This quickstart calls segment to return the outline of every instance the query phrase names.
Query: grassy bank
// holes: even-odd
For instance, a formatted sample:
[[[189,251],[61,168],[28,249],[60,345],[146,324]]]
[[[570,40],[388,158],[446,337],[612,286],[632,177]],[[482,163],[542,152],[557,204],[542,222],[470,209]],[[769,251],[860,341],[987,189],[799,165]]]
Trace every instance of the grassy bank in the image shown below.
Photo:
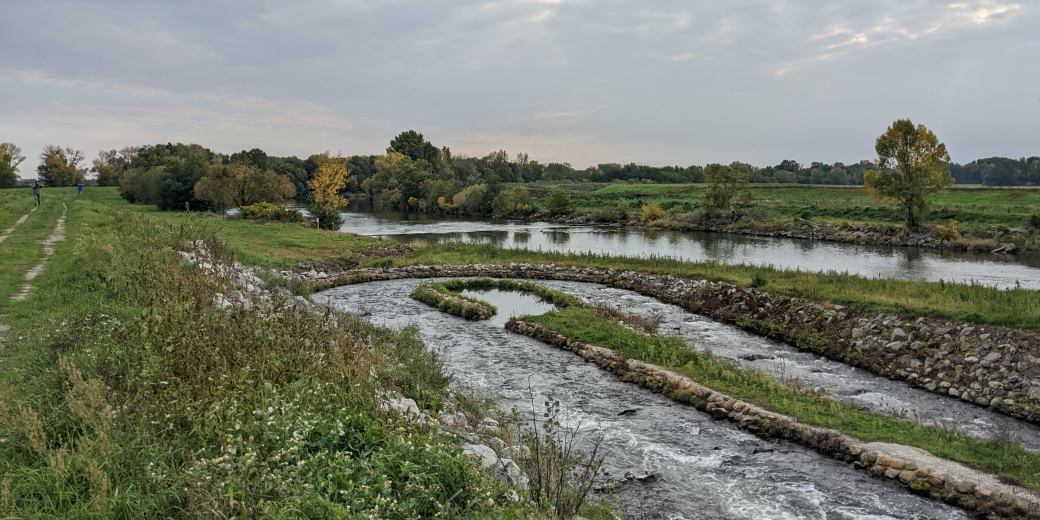
[[[465,244],[435,244],[393,259],[393,265],[490,263],[505,264],[513,262],[548,263],[563,266],[596,267],[639,271],[727,282],[749,287],[757,277],[761,290],[805,297],[830,303],[863,305],[895,312],[942,317],[979,323],[1029,328],[1040,328],[1040,292],[1026,289],[1000,289],[971,285],[874,279],[841,274],[820,274],[751,266],[687,262],[669,259],[646,259],[587,254],[558,253],[521,250],[506,250],[487,245]]]
[[[832,223],[850,222],[869,225],[902,225],[904,216],[898,207],[873,199],[863,187],[789,186],[772,185],[752,187],[754,205],[768,221],[788,221],[799,218]],[[991,227],[1028,228],[1030,215],[1040,214],[1040,190],[1028,189],[963,188],[937,194],[931,200],[931,212],[926,223],[945,224],[948,219],[957,219],[962,231],[988,233]],[[574,211],[579,214],[592,215],[617,208],[619,203],[628,205],[635,213],[644,202],[656,201],[667,211],[674,214],[697,211],[705,184],[628,184],[622,183],[600,184],[538,184],[526,184],[538,202],[554,190],[569,193]]]
[[[381,410],[375,395],[381,389],[397,390],[432,411],[442,407],[448,379],[413,333],[381,330],[354,319],[315,315],[286,307],[268,316],[244,309],[222,310],[212,303],[216,292],[228,290],[230,279],[205,275],[182,261],[173,251],[203,238],[220,263],[231,262],[234,255],[200,221],[180,215],[157,215],[112,208],[102,192],[70,202],[67,240],[61,244],[28,301],[13,306],[6,291],[0,295],[0,313],[9,329],[0,350],[0,440],[0,516],[82,518],[144,517],[509,518],[541,515],[500,497],[501,485],[476,471],[461,455],[458,444],[425,425],[399,422]],[[32,240],[54,223],[40,217],[40,229],[20,229],[20,249],[31,249]]]
[[[115,189],[87,190],[90,197],[107,205],[142,211],[172,226],[190,225],[204,229],[224,242],[244,263],[272,267],[291,267],[302,261],[336,264],[345,261],[357,261],[364,265],[399,265],[532,262],[623,269],[721,281],[747,286],[755,279],[765,282],[761,290],[800,296],[831,303],[861,305],[910,314],[936,316],[985,324],[1004,325],[1033,329],[1040,328],[1040,292],[1023,289],[1004,290],[971,285],[874,279],[838,274],[805,273],[771,268],[688,262],[662,258],[648,259],[501,249],[486,245],[456,244],[417,245],[404,251],[391,241],[314,229],[292,224],[268,223],[228,219],[215,215],[156,211],[147,206],[131,205],[120,199]],[[789,188],[810,190],[815,188]]]
[[[918,447],[938,456],[963,463],[1034,489],[1040,489],[1040,454],[1030,453],[1011,443],[977,439],[951,432],[923,427],[908,421],[885,417],[780,383],[765,375],[722,362],[712,356],[693,351],[679,338],[640,334],[590,309],[571,307],[524,319],[538,324],[578,341],[608,348],[625,357],[653,364],[686,376],[708,387],[808,423],[837,430],[865,441],[891,442]]]

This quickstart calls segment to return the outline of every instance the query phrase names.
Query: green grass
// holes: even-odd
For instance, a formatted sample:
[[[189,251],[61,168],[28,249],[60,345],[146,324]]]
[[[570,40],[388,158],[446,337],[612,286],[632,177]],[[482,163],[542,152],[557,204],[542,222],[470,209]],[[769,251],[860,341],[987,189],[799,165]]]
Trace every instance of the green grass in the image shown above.
[[[242,309],[223,311],[211,303],[216,292],[226,289],[227,280],[206,276],[186,264],[173,252],[203,238],[221,263],[233,261],[233,254],[209,233],[210,223],[112,207],[102,190],[89,192],[70,204],[67,240],[61,243],[29,299],[18,306],[1,297],[9,330],[0,353],[0,473],[3,477],[0,518],[237,517],[413,518],[418,517],[500,518],[539,517],[539,512],[498,498],[501,485],[479,473],[461,457],[457,443],[423,425],[402,424],[379,411],[376,389],[396,389],[434,411],[443,405],[448,380],[412,330],[396,333],[350,318],[335,319],[287,309],[267,316]],[[25,228],[25,239],[13,244],[26,258],[38,256],[30,239],[49,232],[55,215],[40,209],[38,226]]]
[[[998,289],[976,285],[953,284],[876,279],[840,274],[809,273],[765,267],[687,262],[672,259],[616,257],[586,253],[560,253],[524,250],[504,250],[487,244],[433,244],[419,251],[394,259],[394,265],[439,264],[470,264],[475,263],[508,264],[514,262],[541,263],[568,266],[611,268],[728,282],[748,287],[757,273],[768,281],[759,289],[771,292],[794,295],[837,304],[856,304],[884,310],[917,315],[935,316],[981,323],[1035,329],[1040,327],[1040,292],[1026,289]]]
[[[175,226],[189,226],[200,229],[219,238],[235,253],[238,260],[246,264],[267,267],[291,267],[303,261],[333,263],[358,256],[394,242],[333,231],[322,230],[295,223],[277,222],[260,222],[243,219],[228,219],[217,213],[163,212],[152,206],[130,204],[121,198],[117,188],[96,188],[85,192],[91,199],[111,207],[122,208],[144,213],[161,222]]]
[[[851,222],[867,224],[901,225],[904,217],[898,207],[873,199],[863,187],[833,187],[798,185],[769,185],[752,187],[755,207],[765,211],[771,220],[784,221],[802,217],[829,223]],[[934,196],[930,201],[932,211],[928,221],[939,225],[951,218],[958,220],[961,231],[987,234],[992,226],[1028,228],[1029,215],[1040,213],[1040,189],[957,188]],[[538,199],[555,190],[569,192],[576,213],[589,213],[597,209],[613,207],[620,201],[628,201],[638,209],[639,204],[653,200],[674,212],[691,211],[697,209],[705,184],[637,184],[615,183],[607,184],[579,183],[561,184],[538,183],[527,186]]]
[[[394,242],[344,233],[328,232],[293,224],[258,223],[253,221],[228,219],[216,215],[158,211],[146,206],[128,204],[119,197],[116,189],[104,188],[86,191],[85,196],[105,205],[139,211],[170,225],[200,227],[220,239],[246,264],[274,267],[288,267],[300,262],[333,262],[353,258],[365,265],[462,264],[527,262],[623,269],[727,282],[748,286],[756,275],[766,279],[765,291],[794,295],[837,304],[861,305],[888,311],[1032,329],[1040,329],[1040,292],[1026,289],[998,289],[972,285],[875,279],[839,274],[809,273],[771,268],[654,258],[648,259],[503,249],[480,244],[436,244],[408,253],[382,251]],[[791,191],[812,191],[822,188],[784,188]],[[618,187],[653,187],[661,185],[612,185]],[[1027,190],[1007,190],[1024,193],[1033,193]]]
[[[34,205],[33,197],[30,190],[26,188],[18,188],[14,189],[0,189],[0,233],[12,226],[18,218],[30,211]]]
[[[610,349],[625,357],[650,363],[684,375],[708,387],[804,422],[840,431],[865,441],[892,442],[921,448],[937,456],[961,462],[1034,489],[1040,489],[1040,454],[1030,453],[1012,443],[978,439],[951,432],[920,426],[909,421],[881,416],[857,407],[806,392],[781,384],[764,374],[727,364],[709,355],[692,351],[680,338],[642,335],[603,317],[590,309],[571,307],[524,319],[541,325],[576,340]]]

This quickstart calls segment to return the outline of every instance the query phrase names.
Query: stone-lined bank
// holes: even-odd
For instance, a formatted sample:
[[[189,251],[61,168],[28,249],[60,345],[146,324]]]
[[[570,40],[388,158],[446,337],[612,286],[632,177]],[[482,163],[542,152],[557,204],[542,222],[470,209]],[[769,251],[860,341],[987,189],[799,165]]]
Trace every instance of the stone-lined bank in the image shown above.
[[[763,437],[790,440],[810,447],[822,454],[851,463],[856,467],[901,483],[914,492],[928,495],[993,518],[1040,518],[1040,496],[1028,490],[1002,483],[993,476],[935,457],[921,450],[895,444],[863,442],[833,430],[801,423],[790,417],[774,413],[703,386],[688,378],[653,365],[621,356],[608,349],[576,341],[533,323],[513,318],[505,325],[509,330],[574,353],[628,382],[637,384],[708,413],[717,418],[733,421],[742,428]]]
[[[334,274],[296,275],[321,288],[376,280],[437,277],[480,277],[546,279],[598,283],[637,292],[680,307],[848,364],[940,394],[960,399],[1035,423],[1040,424],[1040,333],[1010,328],[959,323],[937,318],[907,319],[861,307],[827,306],[807,299],[767,293],[731,284],[630,271],[532,264],[476,265],[423,265],[394,268],[357,269]]]

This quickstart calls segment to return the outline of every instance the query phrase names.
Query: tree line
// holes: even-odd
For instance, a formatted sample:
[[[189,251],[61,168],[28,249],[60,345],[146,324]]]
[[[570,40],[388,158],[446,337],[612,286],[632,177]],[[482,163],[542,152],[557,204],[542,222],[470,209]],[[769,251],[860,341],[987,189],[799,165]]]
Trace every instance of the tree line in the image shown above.
[[[501,149],[481,157],[454,155],[448,147],[438,147],[411,129],[396,136],[384,154],[341,157],[349,173],[344,190],[396,208],[476,214],[518,214],[530,209],[530,195],[525,189],[507,185],[544,181],[598,182],[702,183],[706,180],[705,167],[694,165],[685,167],[606,163],[579,170],[566,163],[542,163],[522,153],[511,156]],[[214,209],[239,206],[254,201],[309,200],[310,190],[307,185],[318,169],[323,156],[319,154],[305,158],[272,156],[257,148],[228,155],[216,153],[200,145],[167,143],[101,151],[88,166],[82,151],[48,144],[41,153],[36,176],[48,186],[71,186],[93,173],[99,186],[120,186],[127,200],[156,205],[164,209]],[[863,186],[867,173],[876,167],[876,162],[864,160],[851,164],[814,162],[805,166],[791,159],[763,168],[741,162],[715,166],[736,172],[752,183],[846,185]],[[949,164],[950,173],[957,184],[1008,185],[1040,185],[1040,157],[1014,159],[995,157],[963,164]],[[9,142],[0,144],[0,188],[16,185],[18,167],[26,159],[19,148]]]

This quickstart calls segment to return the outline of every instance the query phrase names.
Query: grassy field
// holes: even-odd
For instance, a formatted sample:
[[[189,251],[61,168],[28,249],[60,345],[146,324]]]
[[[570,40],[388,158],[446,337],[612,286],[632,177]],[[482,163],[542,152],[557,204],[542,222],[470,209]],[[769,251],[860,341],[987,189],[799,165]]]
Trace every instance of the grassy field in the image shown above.
[[[220,260],[283,268],[303,261],[389,265],[526,261],[622,268],[747,283],[756,275],[767,278],[766,290],[802,294],[823,300],[1040,328],[1037,292],[877,280],[673,261],[511,251],[476,245],[414,245],[406,251],[388,241],[318,230],[291,224],[270,224],[178,212],[164,213],[124,202],[114,189],[89,189],[80,197],[70,189],[47,189],[45,203],[0,248],[0,323],[6,326],[0,357],[0,429],[1,517],[213,516],[358,516],[378,511],[381,518],[408,518],[438,514],[461,518],[537,518],[540,513],[495,499],[501,488],[459,460],[457,445],[420,426],[398,424],[379,411],[375,391],[386,384],[435,411],[443,404],[448,380],[412,333],[391,333],[354,320],[331,322],[292,310],[266,317],[244,310],[227,313],[210,304],[227,283],[187,267],[171,251],[205,239]],[[838,421],[870,438],[921,435],[941,455],[961,458],[1034,486],[1021,464],[1036,464],[1032,457],[925,432],[837,415],[779,395],[766,386],[760,398],[778,398],[772,405],[824,421]],[[11,302],[26,270],[44,256],[40,241],[52,231],[63,201],[69,206],[67,233],[27,302]],[[1,217],[11,222],[26,210],[24,190],[0,191]]]
[[[910,314],[936,316],[987,324],[1006,325],[1027,328],[1040,328],[1040,292],[1026,289],[996,289],[971,285],[874,279],[838,274],[817,274],[771,268],[688,262],[666,259],[646,259],[503,249],[477,244],[437,244],[413,247],[412,252],[391,251],[389,258],[384,251],[395,242],[348,234],[324,231],[293,224],[256,222],[224,218],[218,215],[158,211],[146,206],[131,205],[119,198],[116,189],[87,190],[90,199],[109,206],[139,211],[171,226],[189,226],[203,229],[225,242],[241,262],[269,267],[291,267],[301,261],[328,262],[355,260],[364,265],[452,264],[530,262],[625,269],[728,282],[748,286],[756,275],[766,280],[763,290],[806,297],[831,303],[863,305]]]
[[[433,412],[443,407],[448,378],[412,331],[390,332],[353,319],[336,319],[285,308],[269,317],[244,309],[224,311],[212,303],[217,291],[227,290],[228,280],[206,275],[186,265],[173,251],[204,239],[220,263],[231,262],[234,255],[208,232],[206,219],[142,212],[112,203],[110,190],[89,190],[80,198],[67,190],[51,189],[48,202],[68,202],[68,240],[61,242],[27,302],[12,303],[12,283],[0,287],[0,335],[0,518],[164,518],[169,517],[270,518],[542,518],[542,511],[501,498],[502,485],[465,462],[458,443],[425,425],[396,420],[381,410],[375,394],[381,389],[397,390]],[[17,231],[18,235],[2,245],[4,277],[40,260],[37,240],[49,233],[58,215],[47,205]],[[331,240],[339,253],[344,241]]]
[[[752,187],[754,207],[779,220],[806,218],[822,222],[898,225],[903,223],[903,214],[897,207],[875,200],[861,187],[838,187],[772,185]],[[960,188],[935,195],[931,200],[930,223],[943,224],[949,219],[956,219],[962,231],[987,232],[992,226],[1028,228],[1030,215],[1040,214],[1040,190],[1016,189]],[[658,201],[667,211],[687,212],[698,210],[704,184],[607,184],[572,183],[568,184],[526,184],[537,198],[558,190],[569,192],[575,211],[580,214],[615,206],[620,202],[629,202],[637,209],[643,202]]]
[[[641,360],[687,376],[701,384],[804,422],[837,430],[865,441],[891,442],[918,447],[938,456],[958,461],[1035,489],[1040,489],[1040,454],[1026,452],[1019,446],[1002,441],[980,440],[952,432],[920,426],[909,421],[881,416],[854,406],[802,391],[780,383],[766,375],[721,362],[712,356],[692,351],[680,338],[643,335],[587,309],[578,307],[569,307],[541,315],[525,318],[578,341],[608,348],[628,358]]]

